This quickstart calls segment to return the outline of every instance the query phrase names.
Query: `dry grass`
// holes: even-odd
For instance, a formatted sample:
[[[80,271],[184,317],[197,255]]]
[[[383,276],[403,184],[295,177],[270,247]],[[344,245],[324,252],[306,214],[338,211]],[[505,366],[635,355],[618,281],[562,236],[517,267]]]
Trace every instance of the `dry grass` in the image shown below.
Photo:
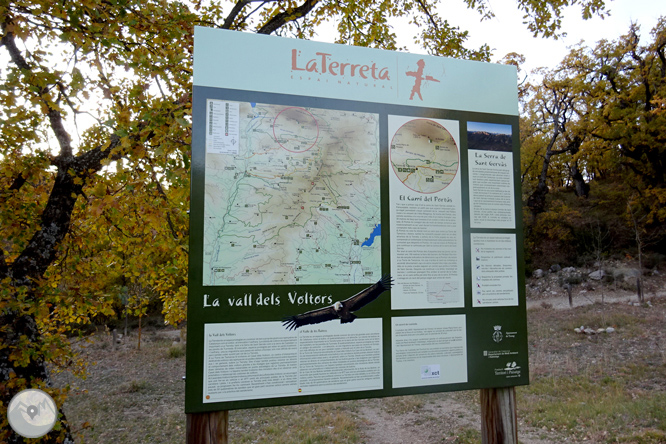
[[[539,307],[528,312],[531,385],[518,388],[519,431],[522,444],[566,442],[655,444],[666,442],[666,300],[654,299],[652,307],[611,304],[598,304],[566,310]],[[136,337],[130,337],[115,350],[108,336],[99,333],[81,350],[92,363],[88,379],[81,381],[58,375],[58,384],[70,383],[73,389],[64,409],[80,439],[76,442],[125,444],[144,443],[185,443],[184,381],[185,358],[180,344],[173,344],[173,335],[154,329],[144,333],[141,352],[136,350]],[[480,442],[478,391],[461,392],[235,411],[230,412],[230,443],[360,443],[375,444],[413,442],[470,444]],[[598,328],[614,325],[616,333],[590,336],[573,333],[573,327],[582,325]]]
[[[665,300],[658,300],[653,307],[645,306],[640,307],[615,304],[596,304],[571,310],[534,309],[529,312],[531,364],[532,385],[518,389],[520,414],[526,425],[548,432],[552,440],[553,434],[568,442],[632,442],[637,443],[666,442],[663,438],[666,427],[666,334],[664,330],[666,311]],[[615,327],[616,333],[588,335],[574,333],[574,327],[582,325],[596,328]]]

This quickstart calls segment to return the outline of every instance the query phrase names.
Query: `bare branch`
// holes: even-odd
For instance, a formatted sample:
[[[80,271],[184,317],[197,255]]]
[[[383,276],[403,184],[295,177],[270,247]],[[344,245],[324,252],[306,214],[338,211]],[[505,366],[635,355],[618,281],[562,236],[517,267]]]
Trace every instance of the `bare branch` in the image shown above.
[[[417,2],[420,6],[426,16],[435,30],[439,31],[439,26],[437,22],[429,9],[423,0],[417,0]]]
[[[271,2],[270,0],[257,0],[262,2],[261,3],[260,5],[259,5],[242,18],[241,22],[236,25],[239,26],[247,22],[248,19],[254,14],[262,8],[268,3],[272,3]]]
[[[166,100],[167,100],[167,98],[163,90],[160,82],[158,77],[156,75],[154,78],[160,92],[163,99]]]

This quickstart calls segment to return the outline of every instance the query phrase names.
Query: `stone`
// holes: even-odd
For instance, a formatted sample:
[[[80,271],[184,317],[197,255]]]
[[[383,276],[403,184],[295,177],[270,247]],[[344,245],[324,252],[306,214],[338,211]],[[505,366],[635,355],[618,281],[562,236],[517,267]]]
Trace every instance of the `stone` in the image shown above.
[[[574,328],[574,332],[577,333],[581,333],[581,329],[579,328]]]
[[[563,268],[558,264],[554,264],[550,267],[550,271],[553,272],[558,272]]]
[[[588,335],[592,335],[596,334],[596,330],[595,330],[591,328],[587,328],[583,331]]]
[[[596,333],[603,333],[607,330],[603,328],[598,328],[596,331]]]
[[[606,329],[606,333],[611,333],[615,332],[615,328],[611,327],[607,327]]]
[[[604,270],[598,270],[593,272],[588,275],[590,279],[596,280],[600,280],[604,278],[606,274],[605,274]]]
[[[569,273],[573,273],[577,270],[576,269],[575,267],[566,267],[561,270],[561,272],[569,274]]]
[[[533,277],[538,279],[543,277],[544,276],[544,272],[542,269],[538,269],[533,272]]]

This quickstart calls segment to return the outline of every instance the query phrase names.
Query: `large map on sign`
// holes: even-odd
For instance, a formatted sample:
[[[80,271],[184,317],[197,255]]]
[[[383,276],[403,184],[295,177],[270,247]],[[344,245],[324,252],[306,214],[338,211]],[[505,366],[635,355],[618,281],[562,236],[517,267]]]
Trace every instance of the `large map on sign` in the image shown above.
[[[215,100],[209,100],[206,138],[213,141],[206,153],[205,186],[203,285],[259,285],[365,283],[377,281],[381,274],[380,236],[381,232],[380,207],[379,139],[378,114]]]

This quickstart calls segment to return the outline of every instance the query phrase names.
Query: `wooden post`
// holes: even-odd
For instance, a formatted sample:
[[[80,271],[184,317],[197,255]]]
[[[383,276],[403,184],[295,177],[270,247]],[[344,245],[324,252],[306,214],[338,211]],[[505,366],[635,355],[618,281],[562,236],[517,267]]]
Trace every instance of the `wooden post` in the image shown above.
[[[187,414],[186,444],[228,444],[228,410],[204,413]]]
[[[480,389],[480,395],[482,430],[482,444],[517,444],[517,420],[515,394],[515,387],[502,388]]]

